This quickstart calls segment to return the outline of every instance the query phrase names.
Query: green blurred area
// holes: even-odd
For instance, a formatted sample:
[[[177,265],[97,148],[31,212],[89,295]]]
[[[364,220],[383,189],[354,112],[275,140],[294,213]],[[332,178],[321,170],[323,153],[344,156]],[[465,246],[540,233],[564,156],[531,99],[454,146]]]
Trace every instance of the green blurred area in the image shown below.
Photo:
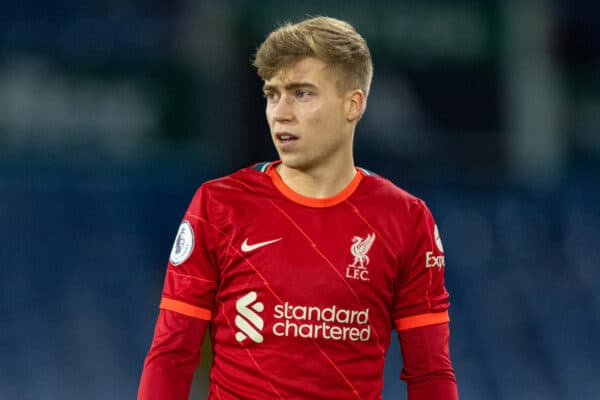
[[[5,160],[28,160],[98,165],[135,165],[166,164],[176,156],[192,167],[201,161],[226,172],[258,160],[275,158],[266,128],[259,81],[250,65],[253,53],[268,32],[279,24],[313,15],[330,15],[351,21],[368,40],[375,63],[375,75],[367,114],[359,126],[357,153],[360,160],[382,159],[380,168],[392,162],[412,173],[428,175],[430,157],[448,168],[504,175],[519,156],[517,148],[528,145],[517,138],[532,131],[544,131],[528,142],[539,142],[538,157],[563,172],[584,158],[587,165],[598,165],[600,150],[599,126],[600,88],[596,76],[600,66],[599,59],[571,49],[573,33],[578,34],[564,7],[535,1],[517,3],[492,1],[358,2],[288,2],[178,2],[165,7],[167,11],[146,14],[135,5],[120,11],[90,12],[82,8],[65,15],[34,17],[27,14],[4,18],[17,42],[4,35],[6,45],[0,60],[0,142]],[[554,116],[544,121],[543,113]]]

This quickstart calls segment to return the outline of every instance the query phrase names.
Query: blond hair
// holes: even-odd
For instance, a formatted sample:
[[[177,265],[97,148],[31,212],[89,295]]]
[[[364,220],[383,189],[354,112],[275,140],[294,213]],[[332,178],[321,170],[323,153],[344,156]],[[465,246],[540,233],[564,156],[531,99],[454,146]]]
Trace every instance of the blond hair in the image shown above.
[[[287,23],[270,33],[258,49],[254,58],[253,64],[257,69],[258,75],[264,80],[268,80],[281,70],[292,65],[306,57],[314,57],[324,62],[330,71],[336,72],[336,87],[340,93],[357,88],[362,90],[367,97],[373,74],[373,67],[370,52],[365,39],[348,23],[331,17],[316,17],[307,19],[295,24]]]

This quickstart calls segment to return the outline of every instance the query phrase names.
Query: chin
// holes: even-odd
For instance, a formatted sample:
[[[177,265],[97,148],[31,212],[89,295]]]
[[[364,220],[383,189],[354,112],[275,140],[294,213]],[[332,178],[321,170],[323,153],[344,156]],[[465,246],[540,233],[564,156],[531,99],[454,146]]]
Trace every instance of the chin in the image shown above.
[[[281,162],[286,168],[302,170],[308,168],[310,164],[307,160],[303,160],[302,157],[294,156],[283,154],[279,154]]]

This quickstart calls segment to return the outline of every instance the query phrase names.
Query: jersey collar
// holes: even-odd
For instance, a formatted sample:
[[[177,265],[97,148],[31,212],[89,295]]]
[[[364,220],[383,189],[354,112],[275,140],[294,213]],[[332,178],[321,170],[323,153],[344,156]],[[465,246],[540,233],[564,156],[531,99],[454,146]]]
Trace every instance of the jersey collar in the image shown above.
[[[357,172],[351,182],[340,192],[333,196],[325,198],[314,198],[305,196],[294,191],[286,185],[274,167],[282,161],[276,161],[268,164],[268,165],[264,171],[271,179],[276,188],[288,199],[299,204],[310,207],[319,208],[331,207],[341,203],[350,197],[358,187],[364,176],[364,172],[359,168],[355,168]]]

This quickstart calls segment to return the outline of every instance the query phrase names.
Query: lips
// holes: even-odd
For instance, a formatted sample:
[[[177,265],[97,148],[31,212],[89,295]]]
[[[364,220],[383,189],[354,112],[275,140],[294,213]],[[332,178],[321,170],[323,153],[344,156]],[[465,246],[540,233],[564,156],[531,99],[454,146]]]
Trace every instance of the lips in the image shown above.
[[[282,143],[285,143],[297,140],[299,138],[298,137],[292,134],[286,132],[282,132],[280,133],[276,133],[275,135],[278,141]]]
[[[294,150],[299,139],[299,137],[290,133],[286,132],[276,132],[275,135],[275,139],[277,146],[278,150],[282,152],[288,152]]]

